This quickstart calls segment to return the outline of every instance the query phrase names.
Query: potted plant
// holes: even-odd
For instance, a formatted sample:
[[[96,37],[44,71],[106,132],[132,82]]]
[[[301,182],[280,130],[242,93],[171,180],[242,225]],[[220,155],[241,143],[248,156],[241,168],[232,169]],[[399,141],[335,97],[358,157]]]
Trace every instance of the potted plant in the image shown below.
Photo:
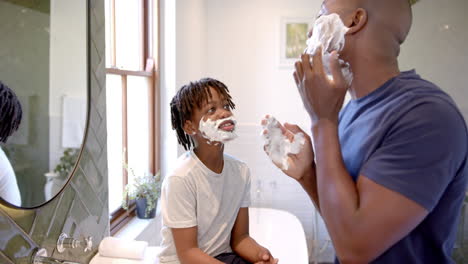
[[[78,158],[79,153],[79,149],[70,148],[66,148],[63,153],[62,157],[61,157],[59,162],[56,166],[53,172],[57,174],[61,179],[65,179],[68,177],[72,170]]]
[[[125,165],[126,170],[133,176],[134,182],[125,186],[123,197],[122,206],[125,210],[129,210],[129,202],[135,199],[136,205],[136,209],[137,217],[141,219],[149,219],[155,217],[156,207],[157,201],[160,196],[160,191],[161,185],[160,174],[158,173],[155,175],[149,174],[142,176],[135,176],[133,169],[129,168]]]

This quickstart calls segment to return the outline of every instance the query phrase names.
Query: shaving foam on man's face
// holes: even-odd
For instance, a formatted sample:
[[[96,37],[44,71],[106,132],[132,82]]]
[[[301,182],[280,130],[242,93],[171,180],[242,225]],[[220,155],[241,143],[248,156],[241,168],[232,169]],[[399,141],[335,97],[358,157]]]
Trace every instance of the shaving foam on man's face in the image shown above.
[[[322,49],[322,53],[324,68],[328,78],[332,80],[333,79],[330,67],[330,60],[331,52],[334,51],[341,52],[345,45],[345,35],[349,29],[343,23],[338,14],[332,12],[332,14],[320,16],[314,23],[312,35],[307,41],[307,47],[305,52],[314,56],[320,46]],[[342,72],[349,85],[352,81],[353,77],[348,63],[340,59],[340,63],[342,66]]]
[[[212,120],[208,118],[204,121],[205,117],[201,118],[199,125],[199,129],[203,137],[207,139],[208,143],[217,142],[224,143],[232,140],[236,138],[237,136],[235,133],[236,124],[237,122],[233,116],[231,116],[226,118],[217,120]]]

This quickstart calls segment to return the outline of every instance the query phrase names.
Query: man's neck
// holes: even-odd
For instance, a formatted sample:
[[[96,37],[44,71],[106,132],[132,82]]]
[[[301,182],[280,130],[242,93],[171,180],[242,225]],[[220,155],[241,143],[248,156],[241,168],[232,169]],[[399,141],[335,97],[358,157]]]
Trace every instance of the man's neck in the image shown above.
[[[223,144],[216,145],[212,144],[214,145],[200,145],[196,148],[194,149],[194,153],[196,154],[198,158],[205,166],[211,170],[216,173],[221,173],[223,170],[224,164],[224,160],[223,156],[224,146]]]
[[[360,58],[351,64],[351,69],[353,73],[354,77],[352,84],[349,91],[353,99],[361,98],[369,94],[380,87],[386,82],[392,78],[399,75],[400,73],[398,65],[398,61],[396,59],[378,60],[372,60],[364,58]]]

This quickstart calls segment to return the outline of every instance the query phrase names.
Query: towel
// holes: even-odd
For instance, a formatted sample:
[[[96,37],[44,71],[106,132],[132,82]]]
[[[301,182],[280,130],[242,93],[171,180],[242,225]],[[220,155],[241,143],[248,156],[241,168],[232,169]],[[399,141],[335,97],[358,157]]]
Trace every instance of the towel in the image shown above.
[[[66,96],[65,95],[63,99],[62,134],[62,148],[80,148],[82,143],[85,128],[87,108],[86,107],[86,100],[82,98],[77,98]]]
[[[143,241],[138,241],[121,239],[113,237],[105,237],[101,242],[99,246],[99,254],[104,257],[120,258],[142,260],[145,256],[145,252],[149,242]]]
[[[100,255],[100,253],[96,254],[90,262],[90,264],[158,264],[159,260],[158,255],[162,248],[158,247],[147,247],[145,251],[144,258],[141,260],[129,259],[119,258],[105,257]]]

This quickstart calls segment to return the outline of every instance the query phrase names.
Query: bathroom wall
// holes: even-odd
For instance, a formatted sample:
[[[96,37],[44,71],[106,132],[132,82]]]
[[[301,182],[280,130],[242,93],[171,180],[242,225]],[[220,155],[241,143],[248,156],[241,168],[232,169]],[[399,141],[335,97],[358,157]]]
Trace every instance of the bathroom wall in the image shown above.
[[[272,165],[263,152],[259,123],[263,115],[272,114],[280,120],[298,124],[308,132],[310,125],[294,84],[292,76],[293,67],[283,67],[279,64],[280,22],[282,17],[309,17],[313,19],[318,11],[322,1],[298,0],[239,0],[235,1],[223,0],[177,0],[176,21],[177,34],[176,39],[177,46],[176,83],[178,87],[192,80],[207,76],[217,78],[226,83],[237,106],[234,112],[239,122],[238,130],[239,138],[235,141],[226,145],[226,152],[231,154],[247,162],[252,172],[252,194],[253,206],[260,206],[284,209],[298,216],[304,226],[309,246],[309,254],[313,261],[314,235],[317,234],[320,250],[325,249],[317,260],[324,261],[332,260],[333,251],[322,221],[318,220],[318,228],[316,233],[314,210],[308,198],[298,184],[286,177]],[[468,8],[468,2],[464,0],[455,0],[448,2],[433,0],[424,0],[414,6],[414,24],[408,40],[403,46],[400,58],[401,69],[409,69],[416,68],[420,74],[439,85],[452,96],[468,119],[468,89],[466,89],[466,80],[468,65],[468,51],[465,47],[468,40],[468,19],[464,13]],[[459,263],[463,263],[462,255],[468,253],[468,215],[464,216],[458,238],[456,255]]]
[[[90,79],[90,115],[86,141],[80,162],[70,184],[65,187],[64,191],[49,203],[34,210],[25,210],[13,209],[0,205],[0,263],[10,264],[15,263],[29,263],[29,259],[37,247],[45,247],[52,257],[88,263],[97,250],[97,246],[101,239],[109,234],[109,219],[108,208],[106,134],[105,103],[104,22],[104,7],[103,0],[91,0],[89,8],[90,24],[90,42],[89,47],[90,59],[89,63]],[[77,249],[68,250],[62,254],[56,252],[55,247],[56,242],[61,232],[64,232],[75,237],[86,236],[92,236],[95,245],[92,251],[84,253]]]
[[[181,1],[176,1],[176,65],[177,69],[176,74],[176,87],[180,87],[188,81],[196,79],[205,74],[207,54],[206,45],[208,41],[206,29],[207,26],[205,4],[205,0],[183,0]]]
[[[48,110],[50,126],[49,137],[49,171],[53,171],[62,156],[65,149],[63,145],[63,102],[65,97],[86,102],[86,84],[87,72],[84,70],[86,66],[86,18],[83,14],[86,9],[86,1],[67,0],[53,1],[51,3],[50,28],[50,69],[49,108]],[[84,133],[84,131],[80,131],[76,133]],[[83,110],[83,117],[86,113]]]
[[[413,9],[413,26],[406,42],[404,43],[400,57],[399,56],[401,69],[411,69],[415,68],[420,75],[429,80],[435,83],[450,94],[464,114],[466,120],[468,120],[468,92],[466,79],[468,71],[468,51],[465,46],[468,41],[468,30],[465,29],[468,25],[468,18],[465,11],[468,10],[468,1],[462,0],[441,1],[435,0],[424,0],[415,5]]]

